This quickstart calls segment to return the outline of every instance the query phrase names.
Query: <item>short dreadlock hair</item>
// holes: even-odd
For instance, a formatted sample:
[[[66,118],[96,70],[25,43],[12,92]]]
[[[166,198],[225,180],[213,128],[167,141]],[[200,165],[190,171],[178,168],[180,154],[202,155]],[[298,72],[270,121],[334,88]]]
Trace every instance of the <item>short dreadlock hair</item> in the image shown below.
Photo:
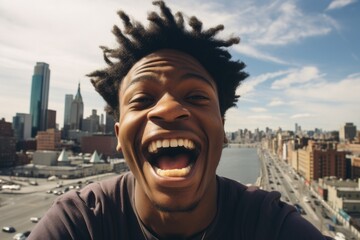
[[[113,115],[117,122],[120,116],[119,107],[118,91],[121,82],[133,65],[142,58],[158,50],[165,49],[171,49],[180,51],[188,54],[198,60],[205,69],[206,69],[216,82],[220,107],[220,114],[224,117],[226,111],[231,107],[235,106],[239,96],[235,94],[237,88],[242,80],[243,80],[249,75],[242,71],[245,67],[244,63],[240,61],[231,61],[231,55],[226,48],[234,44],[239,43],[240,39],[235,36],[226,40],[216,39],[215,35],[224,28],[223,24],[203,31],[201,22],[194,16],[190,17],[188,23],[191,28],[190,30],[186,29],[183,15],[180,11],[174,16],[170,10],[163,1],[154,1],[152,5],[156,5],[160,8],[161,14],[151,11],[148,15],[149,25],[146,29],[142,24],[129,18],[125,12],[121,11],[117,13],[123,22],[124,30],[115,25],[112,31],[120,45],[119,48],[111,49],[103,46],[99,47],[103,50],[104,61],[108,64],[107,68],[90,73],[91,81],[95,88],[108,104],[105,109],[108,113]],[[111,61],[110,58],[116,59],[116,62]]]

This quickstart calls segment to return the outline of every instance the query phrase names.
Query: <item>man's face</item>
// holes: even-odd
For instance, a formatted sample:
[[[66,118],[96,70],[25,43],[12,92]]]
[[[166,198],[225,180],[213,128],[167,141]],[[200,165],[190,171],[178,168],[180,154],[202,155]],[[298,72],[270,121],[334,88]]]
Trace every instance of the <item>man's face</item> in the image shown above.
[[[211,184],[216,184],[215,175],[217,166],[220,159],[224,139],[223,120],[220,112],[216,84],[212,78],[197,60],[187,54],[173,50],[161,50],[144,57],[135,64],[122,81],[119,91],[119,102],[120,118],[116,126],[118,142],[118,150],[121,148],[125,158],[141,189],[155,206],[166,211],[186,211],[196,206],[209,188]]]

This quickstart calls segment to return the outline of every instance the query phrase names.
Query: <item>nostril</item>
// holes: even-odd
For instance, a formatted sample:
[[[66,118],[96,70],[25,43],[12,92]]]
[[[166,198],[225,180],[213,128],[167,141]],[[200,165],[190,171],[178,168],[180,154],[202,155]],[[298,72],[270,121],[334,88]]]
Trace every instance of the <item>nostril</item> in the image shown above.
[[[180,120],[184,120],[188,118],[189,116],[186,114],[184,114],[179,116],[175,119]]]
[[[150,119],[151,120],[155,121],[162,120],[163,120],[163,118],[159,116],[151,116]]]

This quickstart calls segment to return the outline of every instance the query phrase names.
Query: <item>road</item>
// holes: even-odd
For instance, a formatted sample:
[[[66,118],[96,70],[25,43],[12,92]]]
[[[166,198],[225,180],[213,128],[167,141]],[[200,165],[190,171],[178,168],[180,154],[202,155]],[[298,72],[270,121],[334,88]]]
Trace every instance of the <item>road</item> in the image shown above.
[[[16,233],[32,230],[36,223],[30,221],[30,217],[42,217],[44,214],[58,196],[52,193],[47,193],[48,190],[64,191],[68,187],[76,189],[76,186],[84,186],[87,181],[97,181],[116,175],[114,174],[105,174],[90,178],[70,180],[47,181],[44,179],[36,179],[39,185],[37,187],[22,183],[23,186],[20,191],[3,191],[5,190],[0,191],[0,227],[8,226],[12,226],[16,229],[15,233],[8,233],[0,231],[0,240],[11,240]],[[9,179],[8,176],[1,177],[0,177]],[[57,187],[58,185],[62,185],[61,187]],[[34,178],[30,179],[34,181]],[[81,181],[81,183],[77,182]]]
[[[310,222],[324,234],[329,236],[334,237],[336,232],[343,232],[347,239],[355,239],[355,236],[345,227],[333,222],[332,217],[328,210],[323,206],[324,202],[319,195],[312,191],[305,183],[305,182],[285,161],[279,160],[277,156],[272,155],[266,151],[262,151],[262,155],[261,157],[264,165],[262,187],[266,190],[273,191],[277,191],[281,193],[281,200],[293,205],[297,204],[303,209],[302,216]],[[330,225],[334,227],[336,231],[330,231],[328,227]]]

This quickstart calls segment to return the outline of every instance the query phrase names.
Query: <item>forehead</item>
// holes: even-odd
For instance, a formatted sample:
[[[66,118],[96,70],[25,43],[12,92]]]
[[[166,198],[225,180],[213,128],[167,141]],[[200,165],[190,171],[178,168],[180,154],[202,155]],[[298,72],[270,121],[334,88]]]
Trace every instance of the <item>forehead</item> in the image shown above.
[[[144,57],[134,64],[122,81],[121,86],[122,89],[126,88],[134,83],[139,79],[143,79],[142,76],[155,75],[160,76],[168,74],[172,77],[176,78],[189,77],[195,77],[205,81],[209,84],[216,90],[216,85],[214,80],[203,66],[193,57],[183,52],[175,50],[167,49],[163,49],[150,54]]]

